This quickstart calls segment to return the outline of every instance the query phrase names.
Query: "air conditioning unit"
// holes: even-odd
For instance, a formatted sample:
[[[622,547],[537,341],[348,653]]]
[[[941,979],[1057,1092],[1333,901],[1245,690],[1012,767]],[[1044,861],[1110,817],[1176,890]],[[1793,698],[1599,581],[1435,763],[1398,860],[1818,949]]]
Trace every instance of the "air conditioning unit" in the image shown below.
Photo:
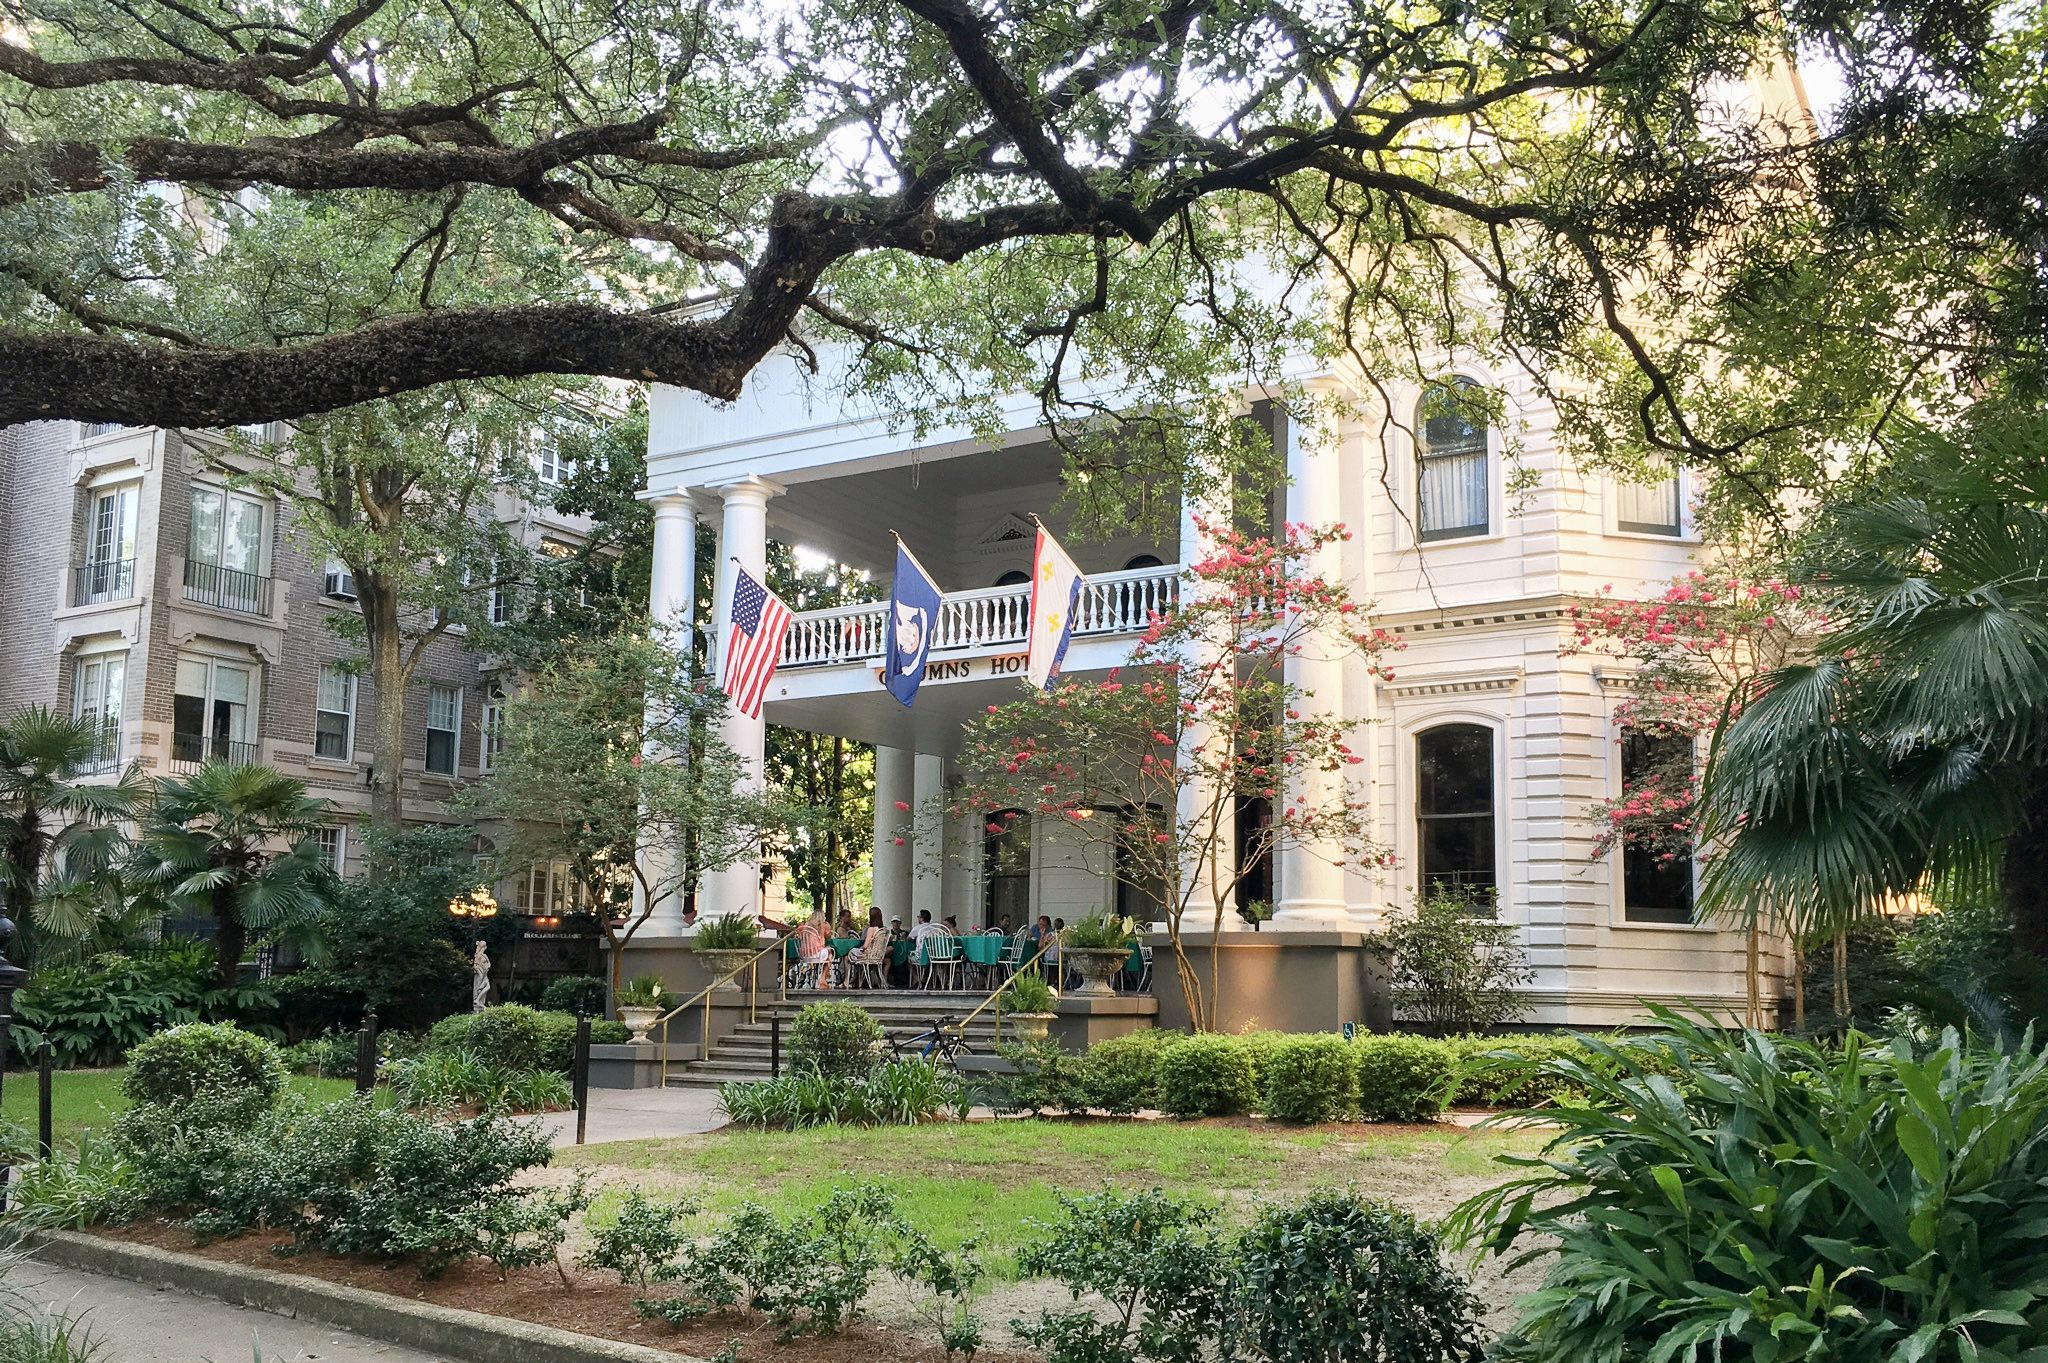
[[[355,600],[357,596],[355,581],[352,572],[345,567],[337,564],[329,564],[325,571],[324,591],[327,596],[351,600]]]

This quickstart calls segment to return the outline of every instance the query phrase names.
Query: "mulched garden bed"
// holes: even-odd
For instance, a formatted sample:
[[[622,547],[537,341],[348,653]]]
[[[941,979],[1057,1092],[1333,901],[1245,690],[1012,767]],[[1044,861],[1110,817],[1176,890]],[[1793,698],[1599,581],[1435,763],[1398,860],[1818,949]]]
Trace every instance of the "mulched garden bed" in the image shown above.
[[[757,1316],[723,1314],[678,1328],[638,1317],[631,1301],[662,1292],[623,1286],[614,1279],[567,1267],[568,1285],[553,1267],[514,1270],[501,1281],[494,1266],[480,1259],[456,1266],[437,1279],[422,1279],[412,1266],[374,1263],[315,1250],[279,1254],[290,1236],[266,1232],[197,1245],[184,1227],[149,1219],[125,1227],[103,1227],[91,1232],[108,1238],[225,1262],[291,1273],[352,1287],[705,1358],[717,1355],[736,1339],[744,1363],[873,1363],[881,1358],[909,1363],[945,1363],[946,1353],[935,1344],[884,1326],[859,1321],[838,1335],[781,1341],[776,1327]],[[1032,1355],[983,1351],[975,1356],[986,1363],[1030,1363]]]

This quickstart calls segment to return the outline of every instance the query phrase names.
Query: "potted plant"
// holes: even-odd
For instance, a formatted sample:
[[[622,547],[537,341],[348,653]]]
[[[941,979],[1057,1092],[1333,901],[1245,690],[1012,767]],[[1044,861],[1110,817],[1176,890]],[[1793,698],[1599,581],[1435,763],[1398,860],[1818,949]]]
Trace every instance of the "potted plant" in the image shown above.
[[[620,1018],[630,1030],[634,1041],[641,1042],[648,1040],[647,1033],[671,1001],[658,974],[646,974],[629,979],[618,991],[617,1002]]]
[[[1131,918],[1114,915],[1100,915],[1080,920],[1066,928],[1061,938],[1061,963],[1077,972],[1083,981],[1078,996],[1103,997],[1113,993],[1110,983],[1123,969],[1138,938],[1136,922]]]
[[[759,948],[760,931],[755,918],[744,914],[730,914],[704,922],[697,929],[691,946],[714,981],[738,970]],[[717,984],[719,990],[737,991],[743,988],[736,977]]]
[[[1042,977],[1033,973],[1024,973],[1013,977],[998,999],[998,1008],[1009,1021],[1017,1040],[1028,1042],[1045,1039],[1050,1021],[1056,1016],[1054,1010],[1057,1000],[1056,992]]]
[[[1262,924],[1273,917],[1273,907],[1269,901],[1262,899],[1253,899],[1239,906],[1237,910],[1238,916],[1256,932],[1262,930]]]

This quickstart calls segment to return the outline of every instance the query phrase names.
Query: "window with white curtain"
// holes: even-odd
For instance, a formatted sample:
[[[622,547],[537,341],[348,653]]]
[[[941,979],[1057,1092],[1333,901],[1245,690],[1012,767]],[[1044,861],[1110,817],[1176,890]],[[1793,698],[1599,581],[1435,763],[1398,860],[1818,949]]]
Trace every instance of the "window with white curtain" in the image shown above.
[[[317,845],[323,860],[336,875],[345,874],[347,855],[347,827],[339,825],[327,825],[316,830]]]
[[[315,754],[320,757],[346,761],[352,757],[357,688],[357,677],[339,664],[323,665],[319,673],[316,704]]]
[[[1418,445],[1418,537],[1425,541],[1482,535],[1490,529],[1488,429],[1477,385],[1467,378],[1429,384],[1415,414]]]
[[[1682,496],[1680,470],[1672,466],[1664,477],[1648,482],[1618,481],[1616,485],[1617,497],[1616,528],[1625,532],[1677,536],[1682,532]]]
[[[436,774],[453,775],[456,769],[460,730],[462,693],[460,687],[443,685],[429,685],[427,697],[425,763],[426,770]]]
[[[127,654],[126,650],[81,656],[76,662],[74,676],[73,717],[95,729],[95,742],[90,760],[80,770],[100,771],[110,769],[118,760],[120,720],[123,708]]]

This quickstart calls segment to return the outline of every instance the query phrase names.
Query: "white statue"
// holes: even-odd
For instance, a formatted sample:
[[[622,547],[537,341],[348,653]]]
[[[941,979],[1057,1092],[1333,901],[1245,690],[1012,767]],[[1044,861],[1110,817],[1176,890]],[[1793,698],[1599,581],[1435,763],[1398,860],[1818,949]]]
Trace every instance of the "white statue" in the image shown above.
[[[472,1012],[481,1011],[486,1005],[490,985],[489,981],[490,959],[485,944],[480,939],[474,943],[473,957]]]

